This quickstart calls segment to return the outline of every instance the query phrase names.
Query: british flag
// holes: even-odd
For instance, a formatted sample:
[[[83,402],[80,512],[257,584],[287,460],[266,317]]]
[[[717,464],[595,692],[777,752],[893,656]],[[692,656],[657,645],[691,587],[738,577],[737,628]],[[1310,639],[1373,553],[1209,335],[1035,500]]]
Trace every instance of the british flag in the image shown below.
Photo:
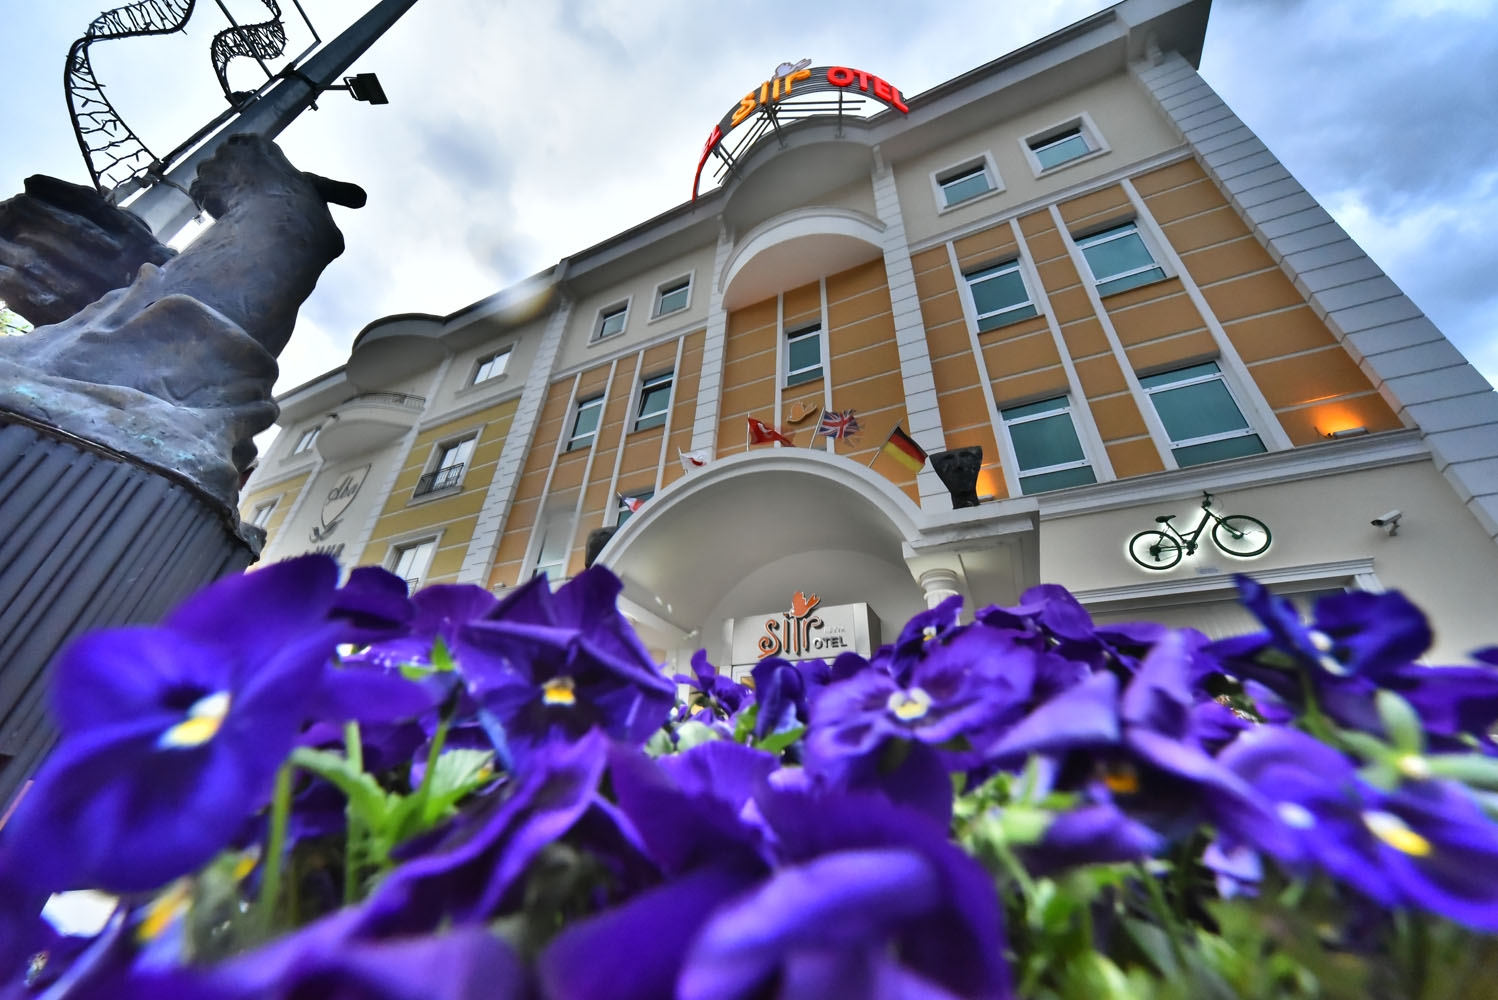
[[[851,409],[844,411],[825,411],[817,428],[820,435],[836,438],[843,438],[858,433],[861,429],[859,424],[855,417],[855,411]]]

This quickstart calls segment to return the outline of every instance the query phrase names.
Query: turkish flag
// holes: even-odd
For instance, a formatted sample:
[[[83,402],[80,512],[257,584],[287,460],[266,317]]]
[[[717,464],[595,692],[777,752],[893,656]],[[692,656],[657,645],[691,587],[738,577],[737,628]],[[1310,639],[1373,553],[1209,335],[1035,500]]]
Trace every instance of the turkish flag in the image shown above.
[[[761,444],[778,441],[788,446],[795,446],[791,440],[777,430],[758,419],[751,416],[747,418],[749,440],[751,444]]]

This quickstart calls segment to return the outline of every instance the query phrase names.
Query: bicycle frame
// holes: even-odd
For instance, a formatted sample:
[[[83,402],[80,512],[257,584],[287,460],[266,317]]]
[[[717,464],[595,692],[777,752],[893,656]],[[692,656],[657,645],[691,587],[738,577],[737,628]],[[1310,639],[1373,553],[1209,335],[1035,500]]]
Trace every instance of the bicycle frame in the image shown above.
[[[1185,555],[1194,555],[1198,546],[1197,541],[1210,522],[1221,522],[1221,517],[1211,510],[1212,496],[1205,492],[1202,504],[1202,516],[1195,528],[1189,534],[1184,535],[1169,521],[1159,522],[1162,528],[1167,530],[1184,544]]]

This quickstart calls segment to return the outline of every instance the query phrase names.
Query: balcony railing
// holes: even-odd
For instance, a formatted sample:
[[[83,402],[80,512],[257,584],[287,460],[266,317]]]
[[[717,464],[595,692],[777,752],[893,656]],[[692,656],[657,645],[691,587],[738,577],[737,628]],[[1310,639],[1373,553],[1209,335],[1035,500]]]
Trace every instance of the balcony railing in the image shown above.
[[[347,400],[345,404],[372,403],[396,406],[417,410],[423,410],[426,401],[424,397],[402,393],[377,391],[362,393]]]
[[[419,480],[413,495],[419,497],[434,493],[457,488],[461,485],[464,464],[461,463],[435,470],[422,476]]]

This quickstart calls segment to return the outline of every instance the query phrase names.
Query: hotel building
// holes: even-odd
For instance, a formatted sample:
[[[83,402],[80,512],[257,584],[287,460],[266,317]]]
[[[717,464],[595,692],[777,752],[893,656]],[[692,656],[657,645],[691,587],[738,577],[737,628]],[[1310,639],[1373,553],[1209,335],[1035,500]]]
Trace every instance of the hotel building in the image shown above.
[[[282,432],[243,490],[242,518],[267,530],[266,560],[328,550],[346,566],[382,565],[420,585],[462,581],[502,592],[540,572],[560,582],[595,558],[624,579],[624,608],[662,659],[681,664],[700,645],[724,668],[746,669],[770,641],[786,644],[814,594],[822,610],[802,656],[876,644],[913,613],[955,592],[972,608],[1010,602],[1041,581],[1067,585],[1101,622],[1145,618],[1226,634],[1249,626],[1233,599],[1232,574],[1246,572],[1299,601],[1342,588],[1403,589],[1433,617],[1439,663],[1494,641],[1492,586],[1498,570],[1498,395],[1197,74],[1210,4],[1204,0],[1127,0],[916,96],[851,66],[785,67],[745,95],[710,141],[700,196],[449,316],[389,315],[360,331],[346,364],[280,397]],[[917,471],[882,447],[897,425],[924,451],[970,462],[977,502],[960,507],[929,461]],[[858,434],[817,434],[821,414],[852,411]],[[780,430],[793,444],[749,444],[749,417]]]

